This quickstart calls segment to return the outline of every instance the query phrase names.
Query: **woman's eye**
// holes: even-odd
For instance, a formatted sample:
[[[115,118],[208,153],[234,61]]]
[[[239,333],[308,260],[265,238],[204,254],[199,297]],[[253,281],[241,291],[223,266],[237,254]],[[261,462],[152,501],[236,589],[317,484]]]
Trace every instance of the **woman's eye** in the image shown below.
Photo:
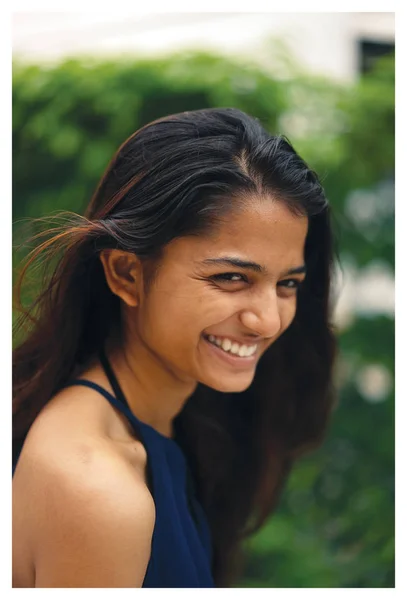
[[[297,289],[301,286],[302,282],[302,281],[295,279],[289,279],[279,282],[279,285],[285,287],[289,289]]]
[[[234,283],[243,281],[248,282],[247,278],[243,275],[238,273],[221,273],[223,274],[218,274],[213,276],[212,279],[217,280]]]
[[[211,277],[212,280],[217,281],[221,281],[227,283],[239,283],[244,282],[248,283],[248,279],[245,275],[238,273],[232,273],[227,273],[217,274]],[[286,279],[278,283],[279,286],[288,289],[296,290],[300,287],[303,282],[297,279]]]

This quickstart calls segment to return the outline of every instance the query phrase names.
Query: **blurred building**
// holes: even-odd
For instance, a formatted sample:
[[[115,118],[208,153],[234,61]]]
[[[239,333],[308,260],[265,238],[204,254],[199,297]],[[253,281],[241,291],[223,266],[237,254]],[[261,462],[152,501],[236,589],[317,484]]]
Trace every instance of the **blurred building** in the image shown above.
[[[132,12],[114,14],[93,12],[82,13],[20,12],[13,15],[13,53],[35,61],[54,61],[70,55],[85,54],[107,55],[129,53],[144,56],[155,56],[173,51],[200,48],[248,58],[260,63],[265,67],[273,67],[280,59],[278,46],[271,47],[271,40],[277,40],[308,70],[344,80],[352,80],[361,72],[368,70],[374,58],[394,49],[395,32],[394,13],[365,12],[361,13],[340,12],[324,13],[198,13],[154,13],[143,11]]]

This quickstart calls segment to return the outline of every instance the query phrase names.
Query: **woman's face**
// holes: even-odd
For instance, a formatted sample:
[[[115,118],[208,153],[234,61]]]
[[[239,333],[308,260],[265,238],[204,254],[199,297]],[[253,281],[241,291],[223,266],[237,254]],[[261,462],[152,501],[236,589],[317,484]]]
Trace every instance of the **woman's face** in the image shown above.
[[[181,382],[199,382],[222,392],[241,392],[252,383],[258,360],[265,351],[290,325],[295,315],[297,298],[297,287],[304,278],[304,247],[308,224],[308,218],[293,215],[283,204],[267,200],[254,200],[247,208],[230,216],[212,237],[186,237],[172,241],[166,248],[159,272],[147,295],[136,309],[136,336],[154,360],[158,361]],[[255,264],[260,266],[244,267],[226,262],[226,257]],[[232,352],[241,354],[250,356],[238,356]]]

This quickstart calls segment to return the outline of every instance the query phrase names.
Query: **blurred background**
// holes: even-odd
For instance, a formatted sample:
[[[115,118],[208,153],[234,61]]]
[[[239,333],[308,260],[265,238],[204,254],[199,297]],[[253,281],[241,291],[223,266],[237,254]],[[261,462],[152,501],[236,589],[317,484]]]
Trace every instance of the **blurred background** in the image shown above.
[[[337,370],[339,398],[325,443],[319,450],[299,461],[289,481],[278,510],[261,532],[248,541],[246,572],[236,587],[394,587],[394,47],[394,13],[155,13],[140,12],[111,14],[77,13],[14,13],[13,23],[13,246],[22,242],[18,222],[27,217],[40,217],[60,209],[82,212],[114,151],[132,132],[151,120],[172,113],[199,108],[233,106],[258,117],[270,132],[285,134],[322,180],[334,212],[339,251],[334,319],[339,333],[340,353]],[[17,267],[23,255],[15,250],[12,263]]]

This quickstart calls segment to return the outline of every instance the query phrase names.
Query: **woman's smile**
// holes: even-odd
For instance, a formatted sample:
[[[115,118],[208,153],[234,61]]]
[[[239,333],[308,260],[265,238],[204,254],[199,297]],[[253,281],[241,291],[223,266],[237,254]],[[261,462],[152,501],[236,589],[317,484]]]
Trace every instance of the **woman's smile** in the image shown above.
[[[217,345],[215,341],[210,341],[209,336],[202,335],[202,338],[211,355],[216,359],[222,360],[227,364],[237,368],[248,368],[253,366],[257,360],[259,353],[258,344],[252,354],[248,356],[240,356],[223,349],[221,346]],[[214,336],[210,336],[215,340]]]

